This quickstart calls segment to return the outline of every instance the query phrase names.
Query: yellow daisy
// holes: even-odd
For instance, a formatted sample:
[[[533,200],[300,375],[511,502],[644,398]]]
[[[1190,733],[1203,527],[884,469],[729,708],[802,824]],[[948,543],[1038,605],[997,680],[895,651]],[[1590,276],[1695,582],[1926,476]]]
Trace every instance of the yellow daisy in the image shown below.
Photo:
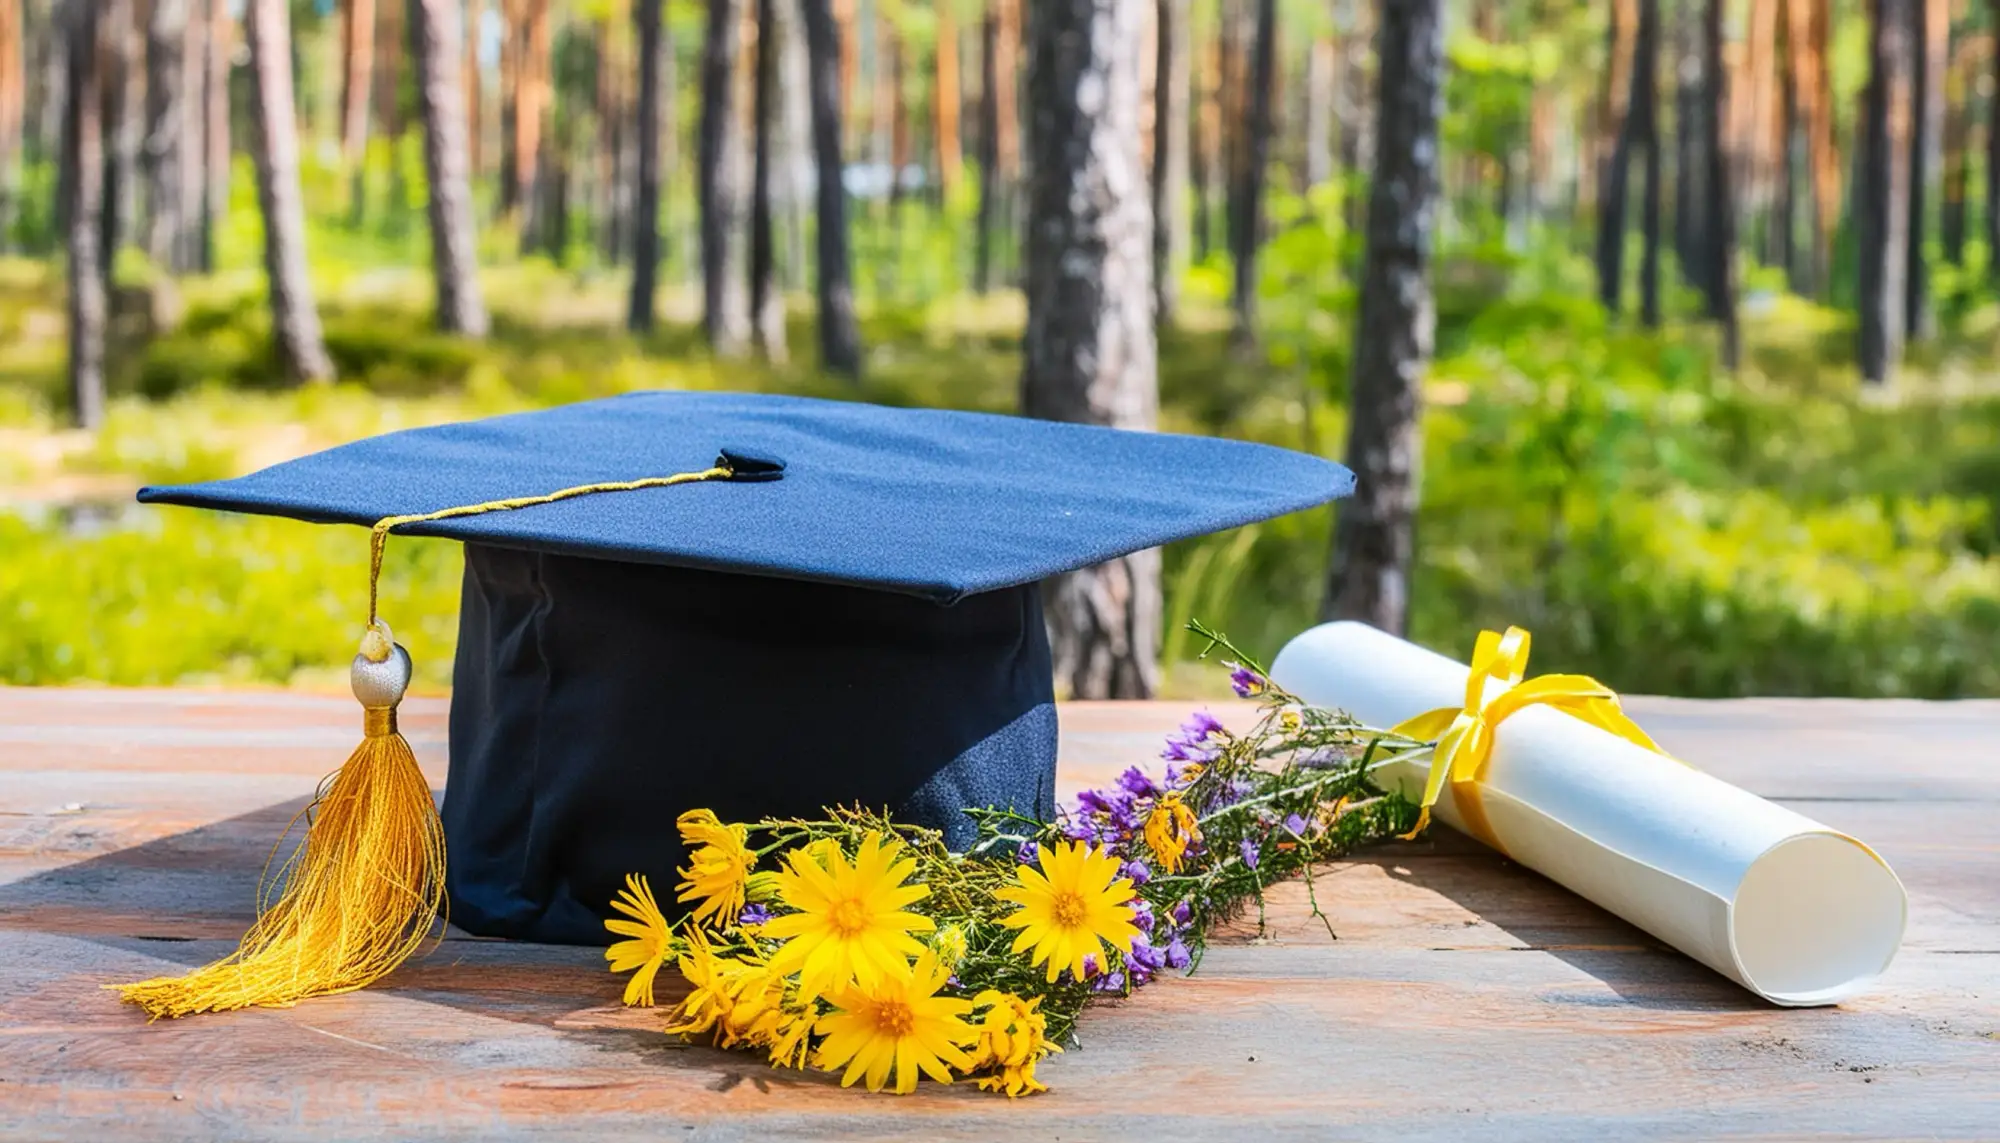
[[[677,886],[679,903],[700,902],[692,912],[696,924],[733,926],[745,903],[748,878],[757,858],[747,846],[747,828],[740,824],[723,824],[711,810],[699,809],[681,814],[676,822],[684,845],[690,850],[690,864],[678,870],[683,879]]]
[[[1054,982],[1062,969],[1068,968],[1076,980],[1085,979],[1085,956],[1101,953],[1100,941],[1121,954],[1139,934],[1128,903],[1137,895],[1131,880],[1117,876],[1121,862],[1106,849],[1093,851],[1080,841],[1043,846],[1038,860],[1040,871],[1024,865],[1016,867],[1017,884],[996,890],[995,897],[1018,905],[1017,911],[1001,921],[1007,927],[1021,929],[1010,950],[1017,953],[1032,949],[1031,963],[1047,965],[1047,981]]]
[[[692,987],[688,995],[673,1011],[665,1031],[689,1037],[708,1033],[731,1016],[740,975],[746,969],[741,963],[724,956],[718,956],[700,928],[690,926],[685,933],[686,951],[678,960],[679,971]]]
[[[1143,828],[1144,841],[1168,873],[1178,873],[1182,867],[1185,854],[1190,845],[1200,840],[1200,832],[1194,813],[1183,803],[1181,793],[1177,791],[1162,795],[1147,818]]]
[[[894,1074],[894,1091],[904,1095],[915,1089],[919,1071],[942,1083],[951,1083],[953,1069],[968,1070],[973,1062],[963,1049],[977,1040],[977,1031],[963,1020],[973,1007],[969,1000],[934,995],[948,980],[949,971],[927,952],[914,965],[876,979],[867,985],[849,984],[829,997],[836,1010],[818,1020],[817,1030],[826,1036],[815,1056],[815,1064],[828,1071],[846,1067],[841,1081],[844,1088],[865,1077],[869,1091],[880,1092]]]
[[[792,850],[778,879],[779,898],[795,912],[777,916],[761,926],[760,936],[787,941],[771,959],[774,971],[800,974],[800,996],[807,1001],[853,982],[866,987],[905,969],[909,958],[924,952],[924,946],[909,934],[934,930],[931,918],[904,910],[929,895],[928,886],[902,884],[917,869],[915,858],[898,858],[904,848],[901,842],[872,830],[865,835],[852,865],[836,845]]]
[[[1034,1075],[1035,1065],[1047,1055],[1061,1052],[1061,1048],[1046,1040],[1046,1017],[1038,1011],[1041,997],[1024,1000],[1017,996],[988,989],[975,996],[974,1006],[987,1009],[978,1026],[974,1068],[995,1068],[994,1074],[981,1077],[977,1084],[982,1090],[1006,1093],[1011,1098],[1048,1090]]]
[[[613,944],[606,949],[605,955],[613,972],[634,972],[623,994],[623,1003],[628,1006],[652,1007],[654,1003],[653,985],[658,970],[674,952],[674,941],[671,928],[661,912],[646,877],[638,874],[628,874],[625,887],[610,904],[632,920],[608,919],[603,923],[611,933],[630,938]]]

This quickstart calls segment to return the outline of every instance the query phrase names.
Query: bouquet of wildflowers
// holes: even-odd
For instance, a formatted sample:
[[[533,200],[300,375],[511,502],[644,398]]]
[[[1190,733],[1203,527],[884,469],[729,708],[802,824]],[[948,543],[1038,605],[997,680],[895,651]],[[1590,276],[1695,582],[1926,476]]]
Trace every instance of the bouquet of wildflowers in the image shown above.
[[[1193,969],[1211,926],[1258,904],[1266,883],[1302,874],[1314,915],[1325,921],[1312,890],[1312,864],[1410,828],[1418,816],[1411,802],[1371,786],[1368,774],[1387,755],[1422,746],[1359,725],[1344,713],[1306,707],[1212,630],[1193,629],[1229,653],[1235,692],[1258,703],[1254,728],[1235,734],[1207,712],[1194,714],[1166,744],[1158,777],[1134,766],[1107,788],[1085,791],[1051,823],[1004,811],[975,811],[979,840],[963,854],[947,850],[938,831],[902,825],[875,811],[830,808],[822,819],[724,823],[706,809],[682,814],[677,825],[690,854],[675,899],[691,909],[678,923],[666,920],[645,877],[629,876],[606,927],[624,939],[606,950],[613,972],[630,972],[624,1003],[651,1007],[656,975],[671,960],[691,989],[669,1014],[666,1032],[763,1053],[774,1067],[839,1070],[844,1084],[909,1093],[922,1074],[944,1083],[963,1076],[1011,1097],[1043,1091],[1035,1066],[1069,1040],[1082,1009],[1095,999],[1125,995],[1166,971]]]

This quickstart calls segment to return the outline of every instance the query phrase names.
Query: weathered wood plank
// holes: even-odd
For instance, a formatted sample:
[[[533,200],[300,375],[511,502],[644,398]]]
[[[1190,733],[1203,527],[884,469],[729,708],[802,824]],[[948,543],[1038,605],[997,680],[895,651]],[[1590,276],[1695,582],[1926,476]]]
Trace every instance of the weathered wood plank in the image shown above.
[[[224,952],[249,916],[252,887],[272,840],[356,735],[351,700],[272,693],[0,690],[0,1139],[702,1138],[1323,1138],[1334,1135],[1458,1138],[1468,1133],[1553,1139],[1715,1136],[1993,1136],[2000,1122],[2000,768],[1977,765],[2000,726],[2000,704],[1633,700],[1636,715],[1680,756],[1870,840],[1911,887],[1911,941],[1877,991],[1835,1010],[1778,1011],[1539,878],[1453,835],[1386,847],[1322,869],[1316,885],[1334,941],[1295,882],[1270,893],[1262,935],[1248,916],[1223,935],[1193,978],[1170,980],[1086,1016],[1082,1047],[1044,1066],[1055,1094],[1012,1104],[955,1085],[900,1099],[841,1091],[827,1076],[772,1073],[745,1057],[677,1044],[657,1032],[658,1014],[625,1010],[597,951],[452,937],[378,989],[296,1007],[148,1025],[97,986],[197,963]],[[1078,704],[1064,709],[1062,786],[1069,791],[1146,762],[1184,711],[1169,704]],[[433,779],[442,780],[443,700],[413,700],[403,718]]]

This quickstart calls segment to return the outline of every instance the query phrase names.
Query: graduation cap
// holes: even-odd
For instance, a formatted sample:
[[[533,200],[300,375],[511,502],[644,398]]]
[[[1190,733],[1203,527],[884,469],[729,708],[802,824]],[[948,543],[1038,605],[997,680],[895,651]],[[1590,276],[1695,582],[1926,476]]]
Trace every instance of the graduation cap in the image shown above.
[[[1005,807],[1046,821],[1053,814],[1057,719],[1039,580],[1139,550],[1325,503],[1351,492],[1353,475],[1330,461],[1265,445],[960,412],[900,409],[773,395],[643,392],[548,410],[386,434],[224,481],[142,489],[139,500],[370,527],[369,614],[352,681],[365,710],[363,744],[319,792],[305,837],[236,954],[188,975],[121,986],[126,997],[158,1016],[276,1003],[366,986],[417,950],[448,895],[451,921],[470,933],[569,943],[603,943],[606,909],[628,872],[669,878],[683,859],[673,819],[698,806],[729,820],[818,815],[824,806],[861,804],[940,831],[960,848],[976,834],[967,808]],[[459,539],[466,558],[450,720],[450,761],[441,817],[394,718],[411,666],[375,612],[382,547],[390,533]]]

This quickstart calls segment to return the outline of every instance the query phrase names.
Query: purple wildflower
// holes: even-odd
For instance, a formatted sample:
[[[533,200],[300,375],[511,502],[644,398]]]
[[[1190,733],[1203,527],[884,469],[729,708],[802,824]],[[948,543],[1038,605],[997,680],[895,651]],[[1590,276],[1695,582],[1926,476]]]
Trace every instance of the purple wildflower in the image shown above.
[[[1239,664],[1228,664],[1233,667],[1230,679],[1232,687],[1239,697],[1252,697],[1261,692],[1265,685],[1265,681],[1261,675]]]
[[[1181,725],[1180,731],[1190,745],[1205,741],[1211,734],[1223,729],[1222,723],[1207,711],[1196,711]]]
[[[1018,863],[1022,865],[1033,865],[1039,862],[1039,846],[1034,840],[1023,842],[1017,850],[1016,857]]]
[[[1166,741],[1166,745],[1159,756],[1165,761],[1198,762],[1205,763],[1213,759],[1213,751],[1203,747],[1196,743],[1187,741],[1178,736],[1171,736]]]
[[[1283,823],[1285,829],[1296,837],[1304,839],[1308,829],[1308,824],[1302,816],[1296,813],[1289,814]]]
[[[761,925],[769,921],[773,914],[762,904],[749,904],[739,913],[738,926],[743,927]]]
[[[1163,953],[1165,964],[1169,967],[1179,970],[1188,968],[1192,962],[1191,954],[1186,946],[1177,935],[1166,948]]]
[[[1127,862],[1120,868],[1120,876],[1130,879],[1135,887],[1144,885],[1150,880],[1151,874],[1150,869],[1144,862],[1135,859]]]
[[[1239,851],[1246,866],[1254,871],[1257,867],[1260,856],[1260,850],[1256,843],[1245,837],[1240,843]]]
[[[1089,979],[1098,975],[1101,971],[1096,954],[1086,954],[1083,959],[1084,978]]]
[[[1155,928],[1157,923],[1150,904],[1143,900],[1138,900],[1131,905],[1132,915],[1132,922],[1143,934],[1152,932]]]
[[[1127,967],[1134,986],[1144,985],[1167,964],[1166,950],[1154,948],[1143,936],[1133,939],[1127,959]]]
[[[1117,780],[1119,786],[1134,798],[1155,798],[1162,792],[1159,786],[1139,767],[1133,766],[1124,771]]]
[[[1175,904],[1171,912],[1174,921],[1177,926],[1186,926],[1191,918],[1191,908],[1188,902],[1184,900]]]

